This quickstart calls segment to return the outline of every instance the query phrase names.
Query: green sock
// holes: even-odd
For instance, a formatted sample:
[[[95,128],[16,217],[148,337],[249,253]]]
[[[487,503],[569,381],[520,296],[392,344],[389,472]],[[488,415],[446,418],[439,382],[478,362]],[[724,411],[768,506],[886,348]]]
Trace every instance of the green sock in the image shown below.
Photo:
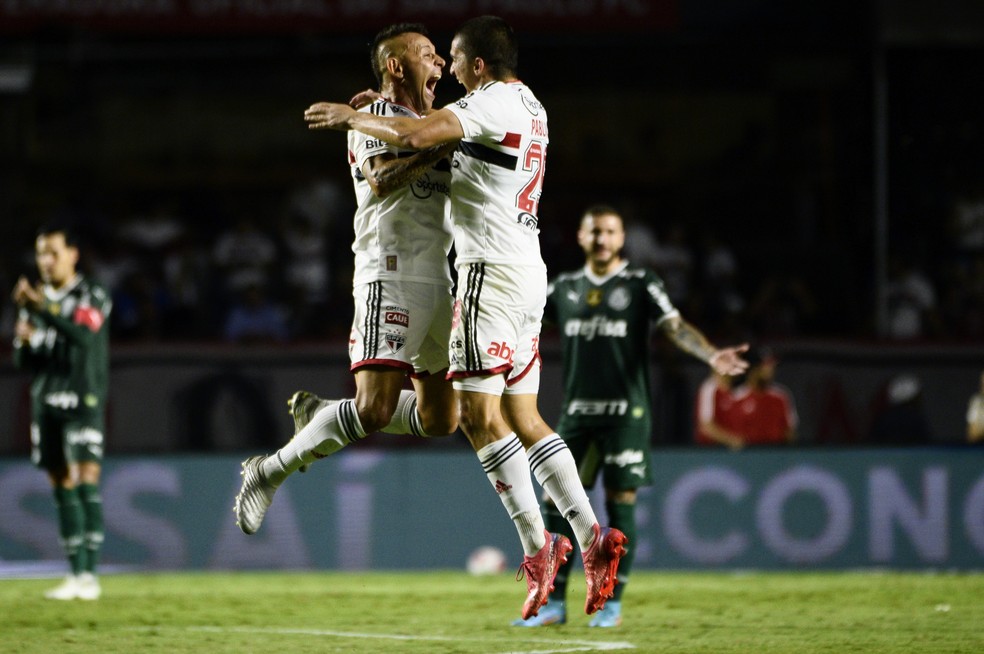
[[[73,488],[54,487],[54,496],[58,514],[60,539],[67,556],[72,574],[76,575],[83,571],[82,565],[83,521],[84,523],[83,508],[80,502],[77,490]]]
[[[98,565],[100,552],[104,537],[103,509],[98,485],[82,483],[77,487],[84,514],[84,525],[83,544],[84,548],[83,570],[94,574]]]
[[[635,504],[629,504],[610,502],[606,502],[606,509],[609,519],[609,526],[620,530],[626,535],[628,542],[626,546],[626,553],[622,556],[618,570],[618,582],[615,586],[613,600],[619,602],[628,582],[633,562],[636,545],[637,532],[635,516]]]
[[[570,524],[561,514],[557,507],[551,503],[545,503],[543,509],[543,516],[546,529],[552,533],[557,533],[567,536],[572,542],[576,542],[573,530]],[[569,554],[568,561],[559,568],[554,583],[554,589],[550,594],[549,598],[554,601],[565,601],[567,580],[573,564],[573,556]]]

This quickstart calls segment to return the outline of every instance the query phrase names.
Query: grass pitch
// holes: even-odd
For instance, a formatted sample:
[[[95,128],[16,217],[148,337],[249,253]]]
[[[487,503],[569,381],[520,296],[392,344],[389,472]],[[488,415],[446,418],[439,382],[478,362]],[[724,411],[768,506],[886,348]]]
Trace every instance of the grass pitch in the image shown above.
[[[42,592],[58,580],[0,580],[0,653],[105,654],[109,652],[299,653],[320,652],[494,653],[537,654],[603,651],[714,653],[978,653],[984,651],[984,574],[832,573],[777,574],[635,573],[624,597],[624,626],[614,629],[589,629],[583,610],[583,580],[571,579],[567,625],[522,630],[508,625],[519,613],[526,586],[507,575],[479,577],[448,573],[323,573],[135,574],[103,576],[103,598],[97,602],[55,602],[42,599]]]

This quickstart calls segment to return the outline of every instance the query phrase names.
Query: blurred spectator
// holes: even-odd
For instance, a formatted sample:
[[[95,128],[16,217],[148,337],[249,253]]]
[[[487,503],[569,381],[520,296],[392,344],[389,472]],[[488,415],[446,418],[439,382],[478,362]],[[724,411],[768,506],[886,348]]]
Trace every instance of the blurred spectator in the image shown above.
[[[324,229],[302,213],[292,211],[287,216],[282,233],[285,255],[285,278],[292,317],[295,323],[295,332],[302,335],[313,335],[318,332],[317,326],[323,319],[323,309],[330,297],[330,275],[328,245]]]
[[[137,249],[140,253],[152,256],[158,255],[164,251],[180,237],[185,231],[184,222],[176,216],[176,211],[165,203],[161,203],[148,214],[132,216],[123,223],[117,231],[118,237],[130,246]]]
[[[939,333],[939,318],[937,312],[937,295],[931,279],[917,264],[911,255],[897,255],[891,258],[888,281],[886,288],[888,311],[888,335],[891,339],[903,341],[914,340]]]
[[[733,393],[733,380],[732,376],[713,373],[702,382],[698,390],[695,405],[695,443],[704,446],[723,445],[734,450],[741,449],[744,445],[744,441],[736,429],[737,417],[735,399]]]
[[[623,250],[623,257],[636,267],[650,268],[655,269],[657,264],[657,254],[660,246],[654,229],[650,223],[638,218],[631,218],[627,215],[625,223],[625,236]]]
[[[765,279],[750,304],[747,316],[751,330],[760,337],[772,340],[797,336],[808,330],[808,325],[817,311],[817,303],[810,289],[802,279],[794,275],[773,275]]]
[[[224,329],[224,337],[228,341],[240,344],[275,343],[285,342],[289,335],[287,313],[283,308],[269,300],[263,288],[258,285],[252,285],[240,292],[240,299],[230,310]]]
[[[166,302],[166,298],[161,287],[151,275],[140,268],[125,277],[119,287],[112,293],[114,318],[111,324],[111,335],[114,339],[127,340],[153,341],[161,339],[162,316]]]
[[[663,280],[668,294],[675,305],[680,306],[690,298],[694,264],[694,255],[693,250],[687,240],[686,232],[681,224],[675,223],[668,227],[663,243],[657,244],[657,248],[653,256],[653,264],[656,271]]]
[[[210,335],[209,325],[218,324],[214,316],[209,316],[207,312],[213,307],[209,285],[210,271],[208,254],[200,240],[194,238],[191,231],[184,233],[169,249],[163,260],[163,276],[167,297],[166,313],[163,320],[164,334],[168,339],[180,341]]]
[[[771,445],[786,444],[795,441],[798,424],[798,418],[791,392],[774,381],[778,360],[769,350],[752,349],[745,356],[750,366],[744,383],[734,391],[735,413],[735,428],[746,445]]]
[[[947,267],[948,273],[944,287],[946,291],[943,302],[944,321],[949,331],[948,335],[960,340],[979,342],[984,334],[984,254],[973,257],[964,266],[953,263]]]
[[[984,373],[981,373],[980,385],[977,391],[971,395],[968,405],[966,416],[967,430],[967,441],[970,443],[977,443],[984,442]]]
[[[213,261],[223,275],[225,290],[232,294],[243,292],[250,288],[259,286],[268,287],[271,281],[271,270],[277,262],[277,249],[274,240],[258,228],[254,220],[247,218],[242,218],[230,229],[219,235],[213,251]]]
[[[931,431],[921,405],[921,384],[918,378],[910,374],[902,374],[891,378],[886,389],[886,403],[883,409],[875,416],[869,436],[870,443],[880,445],[913,445],[929,443],[932,439]]]

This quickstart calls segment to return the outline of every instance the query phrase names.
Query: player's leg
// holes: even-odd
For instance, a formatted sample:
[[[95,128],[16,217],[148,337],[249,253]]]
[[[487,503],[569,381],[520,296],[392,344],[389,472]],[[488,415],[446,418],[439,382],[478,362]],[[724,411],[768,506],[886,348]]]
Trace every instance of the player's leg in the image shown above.
[[[545,530],[530,475],[529,464],[524,447],[502,418],[499,411],[499,397],[494,390],[502,388],[503,381],[499,375],[494,377],[473,377],[455,382],[459,400],[460,426],[475,450],[489,481],[512,519],[523,546],[524,556],[520,574],[526,577],[528,593],[521,612],[522,619],[528,619],[537,614],[541,606],[546,603],[558,567],[565,561],[572,547],[568,539],[558,534],[551,534]]]
[[[617,580],[616,574],[621,556],[624,552],[625,535],[616,529],[600,526],[583,487],[574,458],[564,441],[543,422],[536,407],[536,396],[529,394],[511,394],[504,397],[503,410],[506,418],[528,446],[528,455],[534,475],[553,500],[560,512],[570,523],[582,552],[587,588],[585,611],[590,614],[600,610],[611,596]]]
[[[64,425],[62,421],[51,415],[42,407],[34,406],[35,419],[31,426],[32,462],[46,472],[51,485],[57,514],[59,539],[69,564],[69,573],[61,584],[45,592],[45,599],[72,600],[77,598],[77,577],[82,571],[82,546],[84,527],[84,514],[74,483],[63,432]]]
[[[534,476],[569,523],[582,550],[588,549],[595,538],[594,527],[598,522],[582,484],[574,458],[567,445],[553,429],[544,422],[537,409],[537,395],[530,393],[520,394],[510,393],[503,396],[502,410],[505,420],[512,427],[527,450],[530,466]]]
[[[637,489],[651,483],[650,447],[651,424],[647,420],[621,426],[614,425],[595,441],[601,449],[598,457],[603,463],[602,473],[605,484],[606,506],[609,526],[624,533],[628,540],[617,571],[617,584],[612,598],[591,622],[589,626],[610,627],[618,626],[621,622],[622,597],[630,578],[634,560],[637,537],[636,514]]]
[[[403,390],[391,421],[382,431],[389,433],[412,434],[425,437],[445,436],[454,433],[458,425],[458,408],[453,388],[447,376],[450,361],[448,348],[452,310],[452,303],[448,287],[422,284],[408,285],[407,293],[413,293],[415,300],[408,337],[408,345],[413,372],[411,376],[413,391]]]
[[[637,531],[635,513],[637,493],[635,489],[619,491],[606,490],[606,508],[609,526],[622,532],[626,536],[625,551],[620,559],[617,571],[617,583],[614,589],[612,598],[595,615],[588,625],[592,627],[616,627],[622,624],[622,597],[630,577],[634,560]]]
[[[79,585],[78,592],[79,599],[92,600],[100,599],[101,589],[97,574],[99,559],[104,538],[103,506],[100,491],[101,466],[99,460],[85,460],[78,463],[78,481],[77,488],[84,516],[82,571],[78,578]]]
[[[600,472],[600,459],[592,437],[594,433],[569,425],[561,425],[564,440],[578,465],[581,484],[585,489],[593,486]],[[525,621],[514,621],[512,625],[533,627],[564,623],[566,619],[566,598],[567,582],[573,567],[573,560],[569,560],[559,567],[554,583],[554,589],[550,594],[548,602],[543,608],[538,616]],[[542,498],[543,516],[546,528],[550,532],[563,534],[574,541],[575,537],[572,527],[545,490]]]

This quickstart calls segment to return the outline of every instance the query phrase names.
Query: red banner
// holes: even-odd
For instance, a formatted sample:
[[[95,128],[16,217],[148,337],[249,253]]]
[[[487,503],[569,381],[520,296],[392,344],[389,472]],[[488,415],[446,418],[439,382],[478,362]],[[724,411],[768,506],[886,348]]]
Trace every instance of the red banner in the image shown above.
[[[0,32],[14,33],[40,30],[74,28],[125,33],[273,33],[295,31],[340,33],[352,30],[375,31],[388,24],[407,21],[425,23],[431,31],[453,29],[466,19],[479,15],[492,14],[503,17],[518,30],[533,30],[551,32],[632,32],[673,30],[678,24],[677,0],[0,0]]]

